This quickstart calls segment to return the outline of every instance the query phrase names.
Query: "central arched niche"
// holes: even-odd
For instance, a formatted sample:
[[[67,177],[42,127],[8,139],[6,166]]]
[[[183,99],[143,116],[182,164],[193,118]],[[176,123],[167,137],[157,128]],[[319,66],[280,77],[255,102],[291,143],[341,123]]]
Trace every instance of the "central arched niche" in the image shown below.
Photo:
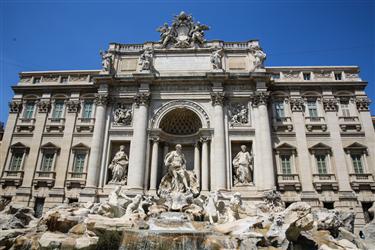
[[[196,134],[202,126],[201,118],[194,112],[189,109],[185,108],[175,108],[164,115],[159,125],[160,129],[166,133],[173,135],[189,135]]]

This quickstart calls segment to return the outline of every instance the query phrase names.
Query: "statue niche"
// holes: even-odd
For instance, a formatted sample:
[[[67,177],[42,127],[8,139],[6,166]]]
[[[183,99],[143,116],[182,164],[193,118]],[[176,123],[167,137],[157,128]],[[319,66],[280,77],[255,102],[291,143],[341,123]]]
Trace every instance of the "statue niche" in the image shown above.
[[[186,160],[184,155],[182,152],[182,146],[179,144],[177,144],[175,150],[170,152],[165,156],[164,163],[167,170],[166,175],[162,179],[158,191],[158,195],[166,200],[167,206],[172,210],[180,210],[184,206],[188,205],[187,200],[199,196],[199,184],[196,176],[194,172],[186,169]]]
[[[110,184],[119,184],[123,185],[127,183],[128,166],[129,160],[128,156],[125,151],[126,148],[125,145],[120,145],[120,147],[112,159],[108,167],[110,171],[109,185]]]
[[[247,149],[246,145],[241,145],[241,151],[237,153],[232,162],[233,164],[233,172],[234,186],[248,185],[252,185],[253,183],[253,157],[247,150]]]

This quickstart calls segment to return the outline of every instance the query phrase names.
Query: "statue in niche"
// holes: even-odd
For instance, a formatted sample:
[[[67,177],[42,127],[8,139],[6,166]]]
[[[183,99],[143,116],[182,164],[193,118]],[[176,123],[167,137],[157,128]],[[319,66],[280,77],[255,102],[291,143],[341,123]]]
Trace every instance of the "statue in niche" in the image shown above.
[[[139,65],[141,65],[141,71],[150,71],[152,69],[153,65],[153,52],[154,54],[153,48],[149,47],[148,46],[142,54],[141,54],[140,58]]]
[[[112,184],[116,183],[125,184],[127,180],[127,176],[128,166],[129,160],[127,155],[125,152],[125,146],[121,145],[119,150],[115,155],[110,164],[108,168],[110,169],[112,174],[112,178],[109,183]]]
[[[241,146],[241,151],[237,154],[233,160],[234,178],[234,185],[240,185],[253,184],[253,178],[252,174],[253,170],[253,158],[251,154],[247,151],[247,147],[244,145]]]
[[[184,155],[182,152],[182,146],[178,143],[175,148],[176,150],[170,152],[165,156],[164,163],[167,170],[167,174],[163,177],[159,186],[158,193],[159,196],[167,200],[167,206],[172,210],[176,210],[180,209],[184,206],[188,205],[188,200],[199,195],[199,185],[196,177],[193,171],[188,171],[186,168],[186,160]]]
[[[230,121],[230,125],[232,126],[239,125],[243,125],[247,124],[249,120],[248,117],[248,109],[245,105],[239,104],[235,105],[231,105],[233,106],[229,109]]]
[[[102,58],[102,65],[103,71],[111,73],[109,72],[111,72],[112,62],[112,54],[107,51],[100,51],[100,54]]]
[[[222,58],[224,54],[224,50],[221,48],[217,50],[216,50],[211,54],[210,58],[211,64],[212,62],[213,69],[222,69]]]
[[[132,112],[131,108],[126,108],[124,105],[120,104],[119,104],[113,113],[113,119],[115,124],[118,125],[130,125],[132,120]]]

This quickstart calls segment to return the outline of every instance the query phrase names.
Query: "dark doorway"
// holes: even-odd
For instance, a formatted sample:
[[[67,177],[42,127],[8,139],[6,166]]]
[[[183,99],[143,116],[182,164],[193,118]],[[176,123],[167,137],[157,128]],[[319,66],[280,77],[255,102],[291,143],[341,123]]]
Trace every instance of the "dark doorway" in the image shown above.
[[[368,211],[371,207],[374,204],[371,202],[362,202],[361,205],[362,203],[362,208],[364,215],[365,222],[368,223],[374,219],[374,215],[369,213],[369,211]]]
[[[34,204],[35,217],[39,218],[41,217],[43,213],[43,209],[45,201],[45,198],[35,198],[35,206]]]
[[[323,202],[323,207],[327,209],[334,209],[334,202]]]

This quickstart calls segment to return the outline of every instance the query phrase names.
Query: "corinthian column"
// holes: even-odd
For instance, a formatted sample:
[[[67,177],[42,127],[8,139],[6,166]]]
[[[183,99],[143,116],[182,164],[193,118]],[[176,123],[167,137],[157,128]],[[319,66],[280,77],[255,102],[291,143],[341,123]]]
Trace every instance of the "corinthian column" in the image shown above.
[[[133,137],[130,146],[129,170],[128,173],[128,187],[131,189],[135,189],[142,190],[144,185],[144,176],[146,163],[147,139],[147,130],[148,108],[149,101],[150,97],[150,93],[146,92],[142,92],[137,94],[137,95],[134,99],[136,107],[134,117],[134,128]]]
[[[198,182],[200,181],[201,172],[200,155],[199,144],[197,141],[194,146],[194,173],[196,174]]]
[[[224,119],[223,103],[224,101],[224,92],[213,92],[211,94],[212,104],[214,107],[213,125],[214,129],[214,137],[212,141],[213,149],[213,161],[211,165],[212,166],[211,177],[212,190],[226,190],[226,171],[225,142]]]
[[[275,185],[275,176],[273,162],[273,157],[271,137],[271,133],[269,119],[267,104],[268,102],[268,93],[265,91],[256,92],[253,98],[253,105],[257,110],[257,116],[259,125],[256,128],[260,131],[256,131],[256,134],[258,134],[257,139],[257,146],[261,149],[257,151],[260,152],[260,155],[256,156],[261,158],[260,162],[261,166],[255,166],[258,172],[261,167],[262,174],[256,176],[261,176],[261,180],[259,181],[257,185],[265,189],[272,189]]]
[[[150,190],[156,190],[157,181],[158,159],[159,139],[160,138],[157,137],[153,138],[152,154],[151,159],[151,163],[150,180]]]
[[[90,152],[89,163],[87,174],[86,188],[97,188],[98,184],[98,176],[100,168],[100,164],[101,160],[104,134],[105,123],[106,107],[108,99],[108,92],[100,92],[96,95],[95,102],[96,107],[95,120],[95,125],[92,140]]]
[[[202,144],[202,155],[201,174],[201,190],[204,191],[208,191],[209,187],[209,162],[208,143],[208,138],[206,137],[202,137],[200,140]]]

